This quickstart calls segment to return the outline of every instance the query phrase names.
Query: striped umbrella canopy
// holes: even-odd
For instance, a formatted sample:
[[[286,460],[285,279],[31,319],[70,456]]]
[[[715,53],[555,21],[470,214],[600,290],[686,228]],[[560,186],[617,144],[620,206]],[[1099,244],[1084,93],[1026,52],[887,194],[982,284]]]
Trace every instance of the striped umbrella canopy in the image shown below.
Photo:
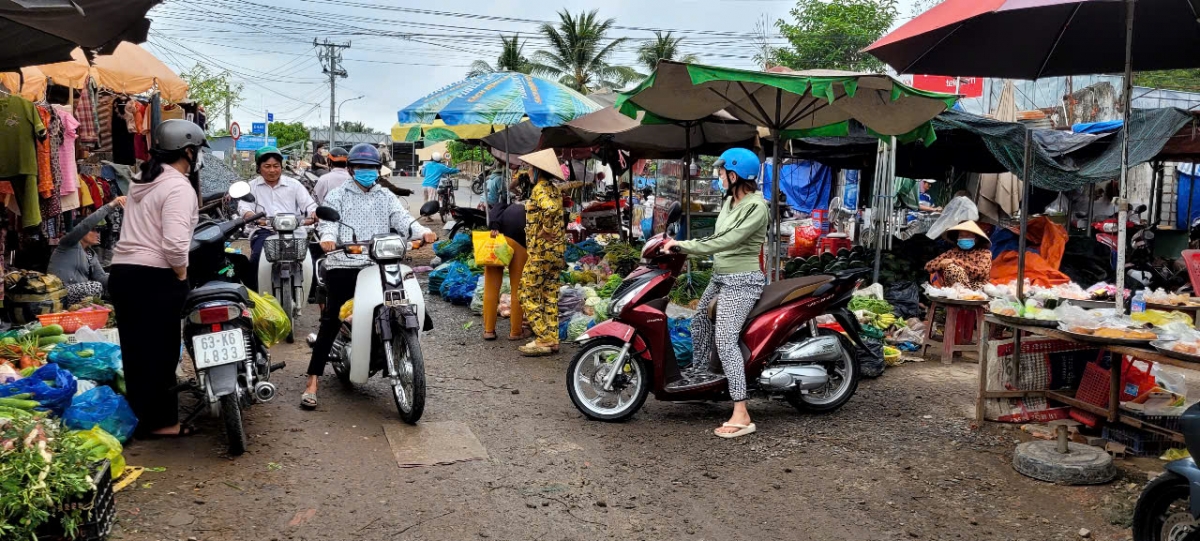
[[[404,142],[414,142],[422,140],[431,143],[452,140],[477,140],[502,130],[507,126],[496,124],[472,124],[453,126],[448,125],[440,118],[429,124],[395,124],[391,131],[393,140]]]
[[[398,121],[401,125],[410,124],[428,125],[439,119],[449,126],[474,125],[511,125],[519,123],[526,117],[535,125],[542,128],[561,125],[580,116],[599,110],[601,106],[575,91],[554,81],[533,75],[510,72],[499,72],[473,77],[450,85],[418,100],[398,112]]]

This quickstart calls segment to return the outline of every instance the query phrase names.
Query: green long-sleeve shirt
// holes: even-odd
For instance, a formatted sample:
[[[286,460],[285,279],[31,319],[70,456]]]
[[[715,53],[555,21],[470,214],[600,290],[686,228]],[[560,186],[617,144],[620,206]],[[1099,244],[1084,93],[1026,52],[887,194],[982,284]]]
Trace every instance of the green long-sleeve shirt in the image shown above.
[[[759,258],[762,246],[765,242],[769,217],[769,205],[759,193],[755,192],[745,195],[735,206],[732,202],[732,198],[726,198],[716,222],[714,234],[704,238],[680,242],[678,245],[684,253],[698,255],[714,255],[713,272],[717,274],[728,274],[752,272],[761,272]]]

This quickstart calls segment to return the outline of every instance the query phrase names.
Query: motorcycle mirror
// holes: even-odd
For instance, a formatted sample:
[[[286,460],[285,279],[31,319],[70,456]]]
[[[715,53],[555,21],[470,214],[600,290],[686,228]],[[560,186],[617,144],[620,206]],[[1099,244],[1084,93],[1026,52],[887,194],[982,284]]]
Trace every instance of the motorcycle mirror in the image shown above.
[[[238,181],[230,184],[227,193],[232,199],[239,200],[244,200],[248,202],[253,202],[254,198],[251,194],[251,189],[249,183],[245,181]]]
[[[326,206],[319,206],[315,211],[318,218],[324,221],[335,222],[340,221],[340,214],[336,210]]]
[[[1147,205],[1143,204],[1137,206],[1134,211],[1135,214],[1139,214],[1144,213],[1148,209]]]
[[[421,216],[426,217],[436,214],[440,211],[440,203],[434,199],[423,204],[420,210]]]
[[[668,225],[673,224],[679,222],[682,216],[682,212],[681,205],[677,202],[673,203],[668,212],[667,219],[666,221]]]

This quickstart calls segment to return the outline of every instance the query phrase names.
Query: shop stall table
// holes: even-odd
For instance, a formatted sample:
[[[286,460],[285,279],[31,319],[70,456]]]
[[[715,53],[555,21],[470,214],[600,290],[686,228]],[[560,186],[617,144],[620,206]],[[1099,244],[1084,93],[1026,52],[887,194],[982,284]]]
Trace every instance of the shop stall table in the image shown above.
[[[1110,372],[1107,409],[1076,399],[1074,390],[1016,390],[994,391],[987,389],[987,377],[989,364],[995,360],[988,357],[988,340],[979,340],[979,370],[980,386],[977,398],[976,420],[980,423],[984,421],[986,399],[1043,397],[1048,400],[1076,408],[1101,417],[1110,422],[1119,423],[1158,434],[1178,443],[1185,443],[1181,432],[1146,422],[1120,410],[1120,369],[1116,370],[1116,378]],[[1166,365],[1195,370],[1200,369],[1200,363],[1182,360],[1165,355],[1149,347],[1135,347],[1101,344],[1077,339],[1073,336],[1057,329],[1011,324],[1003,322],[992,315],[987,315],[982,322],[982,336],[990,336],[994,326],[999,326],[1024,335],[1051,338],[1077,344]]]

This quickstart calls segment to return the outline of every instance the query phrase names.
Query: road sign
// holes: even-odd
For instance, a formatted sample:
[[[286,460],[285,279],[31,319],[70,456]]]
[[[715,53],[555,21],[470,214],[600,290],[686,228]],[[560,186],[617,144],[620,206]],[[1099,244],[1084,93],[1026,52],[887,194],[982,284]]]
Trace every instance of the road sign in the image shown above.
[[[265,138],[261,136],[246,136],[236,140],[236,150],[255,151],[265,146],[277,146],[277,140],[275,137]]]
[[[977,77],[954,77],[930,75],[914,75],[912,86],[918,89],[944,93],[955,94],[957,89],[957,93],[967,98],[974,98],[981,97],[983,93],[983,78]]]
[[[237,122],[233,122],[230,126],[230,134],[232,138],[236,141],[240,138],[242,134],[240,126]]]
[[[273,113],[268,112],[267,115],[267,121],[269,122],[273,122]]]
[[[265,133],[266,129],[266,123],[260,123],[256,122],[252,124],[252,131],[251,133],[260,135]]]

